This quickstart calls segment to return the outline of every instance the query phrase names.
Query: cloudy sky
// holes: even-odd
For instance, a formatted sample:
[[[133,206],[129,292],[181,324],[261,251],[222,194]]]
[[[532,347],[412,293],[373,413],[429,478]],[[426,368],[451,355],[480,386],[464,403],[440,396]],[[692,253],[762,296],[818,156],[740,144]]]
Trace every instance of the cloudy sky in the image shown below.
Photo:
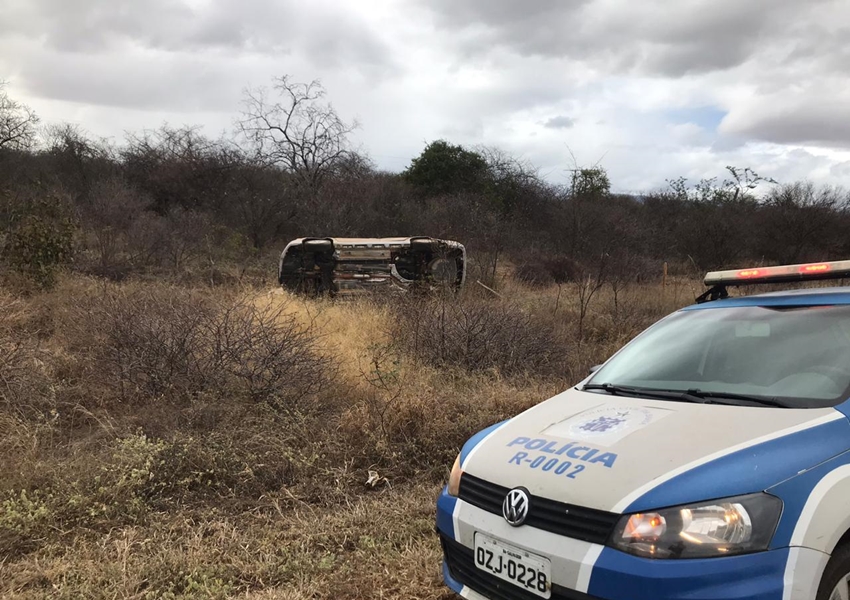
[[[402,170],[427,142],[439,138],[467,145],[496,145],[535,164],[548,179],[559,183],[575,159],[581,167],[601,162],[619,191],[639,191],[663,186],[666,178],[723,175],[724,165],[747,166],[782,181],[805,178],[824,183],[850,185],[850,2],[843,0],[198,0],[0,0],[0,79],[8,80],[10,95],[33,106],[46,122],[72,121],[93,134],[121,140],[124,132],[168,124],[199,124],[210,137],[232,130],[245,88],[268,85],[274,76],[288,74],[297,81],[321,80],[340,116],[361,122],[355,139],[382,169]]]

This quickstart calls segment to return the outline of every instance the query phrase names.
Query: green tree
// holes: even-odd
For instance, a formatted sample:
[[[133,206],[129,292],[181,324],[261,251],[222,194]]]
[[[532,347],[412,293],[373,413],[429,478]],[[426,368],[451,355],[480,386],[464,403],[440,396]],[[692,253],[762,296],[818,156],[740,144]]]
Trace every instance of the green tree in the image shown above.
[[[601,242],[606,246],[612,242],[609,230],[605,230],[606,204],[601,200],[610,199],[610,181],[605,168],[599,167],[581,168],[577,167],[571,170],[571,179],[566,195],[562,216],[563,220],[561,242],[563,249],[570,258],[575,259],[581,254],[588,252],[592,256],[597,255],[596,251],[590,251],[589,242]],[[599,249],[604,253],[608,249]]]
[[[403,174],[405,179],[428,196],[459,193],[473,193],[485,191],[489,173],[487,162],[481,154],[466,149],[460,145],[452,145],[442,139],[429,143],[420,155],[412,160],[411,164]]]
[[[12,209],[8,215],[8,228],[1,247],[2,256],[11,267],[28,278],[41,288],[46,289],[54,286],[57,270],[70,259],[75,228],[65,199],[49,194],[45,196],[29,199],[12,200]]]
[[[601,167],[594,167],[590,168],[577,168],[572,170],[571,181],[571,197],[579,199],[595,199],[606,197],[610,194],[610,181],[606,170]]]

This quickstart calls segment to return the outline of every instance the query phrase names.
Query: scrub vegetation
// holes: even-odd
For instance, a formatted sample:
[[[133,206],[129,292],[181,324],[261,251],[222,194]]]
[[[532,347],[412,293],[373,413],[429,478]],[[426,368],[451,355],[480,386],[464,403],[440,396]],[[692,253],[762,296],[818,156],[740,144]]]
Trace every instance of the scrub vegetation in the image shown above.
[[[233,140],[208,140],[196,129],[166,127],[129,136],[122,145],[92,139],[70,125],[37,130],[37,115],[0,93],[0,598],[242,598],[247,599],[444,598],[433,519],[435,498],[463,441],[473,433],[564,390],[657,318],[691,301],[703,290],[696,274],[713,266],[846,257],[846,194],[802,184],[769,184],[748,170],[730,169],[728,181],[672,182],[669,188],[638,197],[613,194],[605,170],[575,168],[569,185],[550,186],[529,166],[493,149],[471,149],[434,141],[403,174],[380,173],[347,142],[352,125],[334,114],[318,84],[303,86],[282,78],[271,92],[250,92],[239,131]],[[468,284],[459,295],[338,301],[290,296],[275,281],[276,256],[289,238],[305,235],[422,235],[460,240],[470,250]],[[306,145],[290,141],[311,131],[324,131]],[[293,137],[274,127],[276,120],[293,124]]]
[[[72,273],[61,273],[53,290],[24,296],[4,292],[0,298],[0,477],[0,598],[441,598],[438,547],[433,531],[434,500],[457,451],[468,435],[559,392],[663,312],[693,297],[688,283],[676,282],[661,297],[659,285],[628,287],[615,307],[609,287],[600,291],[588,313],[584,340],[577,339],[578,294],[573,283],[563,290],[556,310],[557,285],[529,287],[506,273],[499,276],[501,299],[482,289],[415,303],[409,298],[339,302],[299,298],[257,286],[184,286],[154,281],[112,282]]]

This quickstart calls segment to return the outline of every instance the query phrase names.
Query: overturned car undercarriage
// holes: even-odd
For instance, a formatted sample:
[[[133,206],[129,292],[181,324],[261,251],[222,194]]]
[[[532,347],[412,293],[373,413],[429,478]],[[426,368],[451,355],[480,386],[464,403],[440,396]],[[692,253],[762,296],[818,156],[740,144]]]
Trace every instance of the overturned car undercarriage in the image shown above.
[[[373,291],[399,291],[410,289],[459,288],[465,280],[465,247],[455,241],[421,237],[400,238],[299,238],[289,243],[281,254],[278,273],[280,285],[288,289],[311,295],[330,295],[335,296],[352,295]]]

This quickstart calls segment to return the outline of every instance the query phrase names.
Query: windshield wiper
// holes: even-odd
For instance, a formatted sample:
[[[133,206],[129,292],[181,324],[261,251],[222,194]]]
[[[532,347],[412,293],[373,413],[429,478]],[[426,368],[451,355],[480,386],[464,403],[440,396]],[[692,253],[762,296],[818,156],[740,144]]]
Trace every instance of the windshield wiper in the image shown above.
[[[634,396],[647,398],[707,404],[738,404],[730,401],[745,401],[772,407],[789,408],[792,406],[773,397],[768,397],[722,392],[705,391],[698,389],[676,390],[623,386],[607,383],[587,384],[581,390],[586,391],[602,390],[612,395]]]
[[[587,384],[582,387],[582,391],[590,391],[599,390],[604,391],[612,395],[617,395],[676,401],[705,404],[714,402],[711,399],[703,396],[692,394],[688,391],[668,390],[649,388],[626,386],[622,386],[609,383],[602,383],[600,384]]]
[[[784,408],[791,408],[792,406],[774,397],[770,397],[715,391],[705,391],[697,389],[688,389],[687,393],[694,396],[706,399],[714,399],[752,402],[766,406]]]

